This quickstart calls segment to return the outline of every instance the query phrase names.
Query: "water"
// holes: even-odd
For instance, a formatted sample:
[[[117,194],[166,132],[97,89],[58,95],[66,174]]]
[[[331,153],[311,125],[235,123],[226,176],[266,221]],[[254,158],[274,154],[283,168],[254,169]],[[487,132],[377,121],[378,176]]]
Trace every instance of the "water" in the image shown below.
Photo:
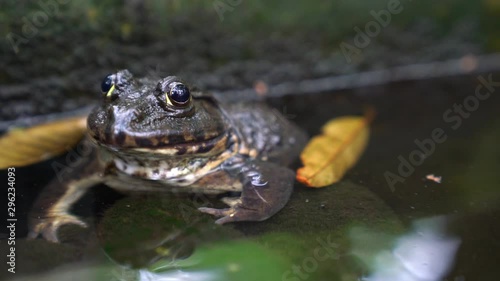
[[[11,275],[2,270],[1,277],[28,280],[35,274],[40,280],[68,280],[69,276],[83,280],[194,280],[399,280],[496,280],[500,246],[498,170],[499,160],[497,145],[499,139],[498,96],[499,86],[493,85],[489,97],[484,97],[487,87],[483,86],[481,100],[475,96],[476,89],[481,83],[477,75],[472,75],[356,89],[349,91],[270,99],[271,104],[282,111],[312,135],[317,134],[322,124],[333,117],[363,113],[367,105],[377,110],[377,116],[371,127],[370,142],[363,157],[341,182],[322,189],[309,189],[298,184],[288,205],[279,213],[265,222],[233,224],[218,228],[213,225],[211,218],[198,213],[193,209],[211,198],[148,195],[132,197],[123,197],[103,186],[97,188],[74,206],[74,212],[84,217],[91,224],[89,230],[71,226],[60,229],[64,244],[55,245],[42,240],[25,241],[27,213],[36,195],[53,176],[51,161],[64,161],[64,156],[25,168],[18,168],[16,174],[16,275]],[[483,73],[483,78],[500,82],[500,73]],[[430,174],[442,178],[440,183],[425,178]],[[0,246],[4,258],[9,251],[5,242]],[[58,270],[40,275],[53,267]],[[6,179],[6,172],[2,170],[2,178]],[[462,113],[456,108],[463,104]]]

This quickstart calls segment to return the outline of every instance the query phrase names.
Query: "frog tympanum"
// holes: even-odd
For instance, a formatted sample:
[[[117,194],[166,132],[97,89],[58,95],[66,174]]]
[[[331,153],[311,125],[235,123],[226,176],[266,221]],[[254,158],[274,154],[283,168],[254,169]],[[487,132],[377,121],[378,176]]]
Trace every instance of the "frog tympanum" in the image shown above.
[[[69,212],[70,207],[91,187],[101,183],[120,191],[163,192],[187,192],[209,194],[227,193],[234,196],[224,197],[222,201],[229,206],[224,209],[201,207],[199,211],[219,217],[217,224],[241,221],[262,221],[277,213],[287,202],[293,189],[295,173],[286,166],[298,156],[307,139],[304,133],[275,110],[259,102],[225,102],[206,93],[191,89],[177,77],[171,76],[158,80],[148,78],[136,79],[126,69],[106,77],[102,83],[102,103],[92,111],[87,120],[88,136],[94,147],[90,156],[80,161],[79,166],[64,173],[64,179],[55,179],[44,189],[35,203],[29,222],[30,233],[27,237],[34,238],[41,235],[47,240],[58,242],[57,231],[62,224],[75,224],[86,227],[85,223]]]

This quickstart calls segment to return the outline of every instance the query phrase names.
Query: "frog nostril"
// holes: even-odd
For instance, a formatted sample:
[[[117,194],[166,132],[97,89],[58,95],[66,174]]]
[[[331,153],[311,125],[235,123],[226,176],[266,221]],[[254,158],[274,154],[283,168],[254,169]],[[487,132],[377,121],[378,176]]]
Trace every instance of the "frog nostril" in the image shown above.
[[[135,109],[131,111],[131,115],[132,117],[130,121],[132,122],[136,122],[137,123],[141,122],[145,119],[145,115],[144,112],[138,109]]]
[[[136,119],[141,119],[142,116],[139,110],[135,109],[134,109],[132,113]]]

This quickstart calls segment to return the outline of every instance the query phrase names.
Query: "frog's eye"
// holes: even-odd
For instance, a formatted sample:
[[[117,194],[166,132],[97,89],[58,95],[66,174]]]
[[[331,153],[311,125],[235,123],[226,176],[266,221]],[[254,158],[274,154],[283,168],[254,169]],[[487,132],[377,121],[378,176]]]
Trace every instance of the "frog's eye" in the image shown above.
[[[113,74],[109,74],[111,75],[107,75],[103,80],[101,84],[101,89],[103,94],[106,98],[110,98],[115,88],[115,85],[113,80],[114,76]]]
[[[191,95],[188,87],[181,83],[172,83],[170,89],[167,94],[167,102],[170,101],[173,105],[178,106],[184,106],[188,105],[190,100],[191,100]]]

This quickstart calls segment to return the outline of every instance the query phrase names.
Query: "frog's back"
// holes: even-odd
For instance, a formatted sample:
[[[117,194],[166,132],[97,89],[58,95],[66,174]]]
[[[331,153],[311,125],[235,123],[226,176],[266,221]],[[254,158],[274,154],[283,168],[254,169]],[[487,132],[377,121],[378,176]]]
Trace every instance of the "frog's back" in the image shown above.
[[[288,165],[298,157],[307,140],[305,132],[288,120],[278,111],[261,102],[241,102],[243,103],[225,104],[224,109],[233,126],[240,140],[240,153],[249,155],[251,157],[267,161]]]

